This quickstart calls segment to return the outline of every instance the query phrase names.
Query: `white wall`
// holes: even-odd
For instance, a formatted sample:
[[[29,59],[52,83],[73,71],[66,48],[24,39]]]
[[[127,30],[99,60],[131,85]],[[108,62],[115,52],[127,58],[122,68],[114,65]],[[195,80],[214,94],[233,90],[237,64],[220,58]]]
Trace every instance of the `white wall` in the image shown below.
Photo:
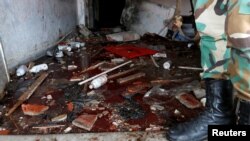
[[[60,35],[67,33],[75,27],[77,21],[76,10],[76,0],[0,0],[0,24],[1,22],[0,31],[0,36],[2,39],[4,49],[7,63],[9,70],[21,64],[37,58],[43,55],[47,48],[51,45],[58,39]]]
[[[9,76],[6,64],[5,57],[2,46],[1,39],[0,40],[0,100],[4,97],[4,93],[3,93],[4,91],[4,87],[5,89],[6,84],[9,80]]]
[[[87,10],[86,3],[87,0],[77,0],[77,21],[78,25],[82,24],[85,25],[86,23],[85,19],[86,15],[85,17],[86,12],[85,11]]]

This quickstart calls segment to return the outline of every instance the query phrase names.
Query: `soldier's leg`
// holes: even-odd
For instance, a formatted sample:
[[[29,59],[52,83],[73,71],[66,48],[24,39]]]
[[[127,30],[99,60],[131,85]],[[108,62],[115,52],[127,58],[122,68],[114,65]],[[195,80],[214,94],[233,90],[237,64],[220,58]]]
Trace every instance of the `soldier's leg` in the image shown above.
[[[226,48],[227,43],[224,28],[226,16],[226,3],[223,3],[223,0],[216,0],[218,1],[210,0],[206,1],[202,0],[197,0],[197,2],[194,6],[195,10],[196,25],[201,37],[200,45],[201,53],[201,64],[204,70],[200,77],[205,80],[206,88],[206,96],[207,100],[204,112],[200,116],[195,119],[193,119],[189,122],[179,124],[176,126],[170,128],[167,136],[169,140],[178,141],[196,140],[197,141],[206,139],[207,135],[208,125],[215,125],[228,124],[232,122],[233,109],[232,86],[231,81],[226,79],[226,74],[229,60],[230,56],[230,50]]]
[[[228,46],[232,48],[232,60],[229,66],[229,71],[231,80],[237,92],[237,96],[239,99],[237,111],[239,120],[238,119],[238,124],[243,124],[250,125],[250,0],[230,0],[229,10],[227,15],[226,30],[228,34]]]

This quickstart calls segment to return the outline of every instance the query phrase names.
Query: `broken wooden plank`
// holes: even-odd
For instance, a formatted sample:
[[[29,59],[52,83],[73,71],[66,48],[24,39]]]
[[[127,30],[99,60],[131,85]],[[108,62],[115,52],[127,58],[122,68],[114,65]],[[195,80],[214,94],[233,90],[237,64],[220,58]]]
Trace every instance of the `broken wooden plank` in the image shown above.
[[[95,69],[104,64],[105,63],[107,62],[105,61],[103,61],[101,62],[91,66],[84,70],[79,73],[80,74],[82,74]]]
[[[147,74],[140,72],[123,78],[117,79],[117,81],[119,84],[123,84],[133,80],[135,80],[139,78],[143,77]]]
[[[6,112],[6,116],[8,116],[12,114],[15,110],[17,108],[25,101],[30,98],[30,97],[35,91],[42,82],[47,78],[48,74],[49,73],[42,73],[40,77],[29,87],[27,91],[22,94],[19,98],[17,102],[8,112],[7,114]]]
[[[126,65],[130,63],[132,63],[131,59],[130,61],[128,61],[115,67],[101,73],[90,78],[78,83],[80,85],[84,84],[98,77],[108,73],[117,69]]]
[[[172,83],[183,83],[192,81],[194,79],[191,77],[187,77],[182,79],[169,80],[165,79],[166,80],[152,80],[151,83],[153,85],[166,85]]]
[[[131,69],[121,72],[108,76],[108,79],[115,79],[115,78],[123,76],[128,74],[138,69],[139,68],[131,68]]]

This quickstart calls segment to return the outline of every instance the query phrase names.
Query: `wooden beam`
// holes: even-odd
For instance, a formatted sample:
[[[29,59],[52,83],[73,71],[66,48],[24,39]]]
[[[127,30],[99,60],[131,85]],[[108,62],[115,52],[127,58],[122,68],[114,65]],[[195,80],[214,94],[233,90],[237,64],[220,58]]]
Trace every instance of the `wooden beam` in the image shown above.
[[[19,97],[17,103],[8,111],[9,112],[4,115],[8,116],[11,115],[16,109],[17,108],[25,101],[29,99],[30,97],[35,91],[42,82],[47,78],[48,74],[49,73],[42,73],[40,77],[29,87],[27,91],[26,91]]]

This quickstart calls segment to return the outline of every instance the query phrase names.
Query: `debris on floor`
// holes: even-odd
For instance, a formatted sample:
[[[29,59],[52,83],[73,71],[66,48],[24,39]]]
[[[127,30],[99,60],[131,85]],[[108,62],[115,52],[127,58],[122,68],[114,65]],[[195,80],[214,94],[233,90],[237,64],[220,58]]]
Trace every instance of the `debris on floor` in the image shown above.
[[[116,30],[109,30],[112,32],[116,31],[115,35],[106,31],[98,32],[93,32],[82,25],[78,27],[79,31],[63,40],[54,48],[47,51],[47,55],[42,57],[27,64],[20,65],[14,73],[10,74],[11,80],[5,90],[6,95],[0,107],[0,134],[49,134],[93,132],[144,131],[162,131],[172,124],[189,120],[199,114],[204,109],[201,105],[205,103],[204,96],[204,92],[201,88],[199,77],[200,70],[188,69],[181,69],[177,66],[189,66],[195,68],[199,68],[200,63],[199,56],[199,49],[194,47],[187,48],[189,42],[180,42],[172,41],[158,35],[147,33],[141,37],[135,33]],[[169,67],[163,64],[168,61],[171,62]]]

